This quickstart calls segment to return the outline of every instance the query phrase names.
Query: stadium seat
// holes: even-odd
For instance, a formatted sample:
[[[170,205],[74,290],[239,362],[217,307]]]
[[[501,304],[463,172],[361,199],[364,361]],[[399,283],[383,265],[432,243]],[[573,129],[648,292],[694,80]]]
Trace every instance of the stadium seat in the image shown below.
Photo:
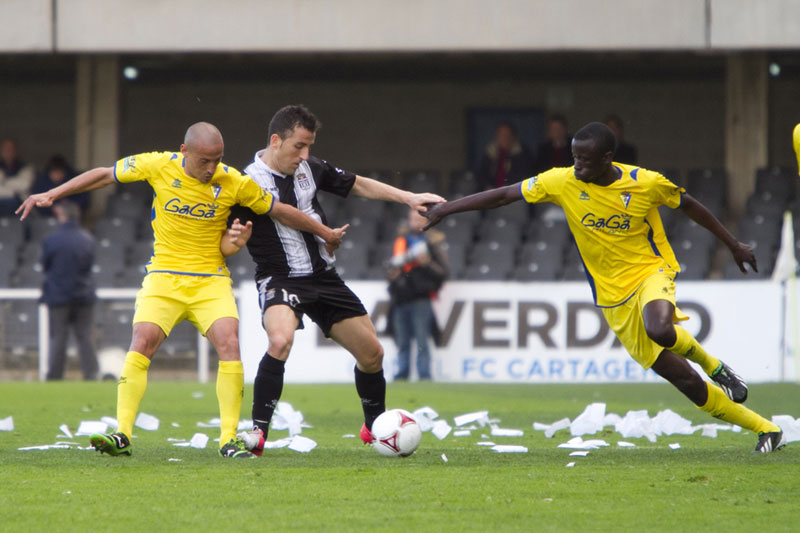
[[[727,172],[722,168],[694,168],[687,172],[686,188],[688,193],[693,196],[699,198],[707,198],[708,196],[715,195],[721,198],[725,198],[727,189]]]
[[[132,330],[132,323],[134,311],[134,301],[107,301],[97,306],[96,313],[99,335],[97,344],[99,349],[114,348],[118,348],[127,351],[130,341]]]
[[[442,185],[441,172],[434,170],[421,170],[417,171],[402,172],[403,188],[415,193],[430,192],[435,194],[444,195],[445,191]]]
[[[754,193],[748,197],[746,204],[746,211],[748,215],[762,215],[767,218],[780,218],[789,207],[789,197],[784,193],[778,193],[768,190]]]
[[[112,264],[101,262],[95,262],[92,268],[92,275],[96,287],[115,287],[117,274],[121,267],[117,267]]]
[[[526,228],[524,237],[526,241],[546,241],[552,243],[560,243],[564,245],[573,241],[567,222],[563,221],[549,219],[547,220],[536,218],[530,222]]]
[[[3,306],[4,310],[3,324],[4,328],[3,343],[3,352],[19,357],[38,350],[38,302],[31,300],[13,300],[7,305]]]
[[[461,217],[457,214],[447,218],[435,227],[445,234],[447,242],[453,244],[472,244],[475,234],[475,224],[474,219],[466,217]]]
[[[497,241],[482,241],[473,245],[468,254],[469,262],[462,276],[465,280],[499,280],[508,279],[514,267],[514,247],[506,243]]]
[[[343,279],[354,280],[362,279],[369,267],[369,249],[373,242],[360,239],[346,239],[335,253],[336,261],[336,270]]]
[[[151,240],[139,240],[141,241],[136,241],[129,245],[128,250],[128,265],[138,266],[145,265],[152,257],[154,249],[154,242]]]
[[[754,250],[759,249],[764,253],[770,252],[779,245],[782,222],[782,217],[777,215],[769,216],[765,216],[758,214],[753,215],[746,215],[739,223],[737,237],[740,241],[750,245]]]
[[[59,224],[55,217],[45,216],[36,216],[29,219],[28,227],[29,229],[29,241],[35,243],[39,243],[43,240],[45,236],[54,231],[58,228]]]
[[[0,244],[10,246],[19,247],[25,241],[25,225],[16,218],[8,217],[0,217]]]
[[[462,170],[451,172],[449,182],[449,198],[458,198],[478,192],[478,188],[477,181],[473,172]]]
[[[116,286],[120,288],[139,288],[142,284],[145,273],[144,263],[140,264],[130,264],[126,266],[120,271],[118,273],[116,279]]]
[[[44,276],[40,264],[37,263],[33,265],[21,265],[11,276],[9,286],[17,288],[41,288],[44,280]]]
[[[690,246],[684,249],[676,249],[675,251],[681,270],[680,275],[680,279],[689,280],[701,280],[707,278],[710,270],[711,262],[711,257],[708,251],[698,247],[691,247],[691,241],[686,241]]]
[[[158,350],[159,353],[166,353],[169,357],[186,356],[196,357],[198,341],[198,333],[196,328],[188,321],[184,320],[176,325],[172,330],[167,338],[161,345]]]
[[[796,199],[797,187],[797,178],[796,169],[788,167],[763,167],[756,170],[756,181],[755,192],[760,193],[769,192],[776,197],[785,199],[788,203]]]
[[[581,258],[576,245],[574,243],[566,248],[563,266],[561,272],[561,279],[565,281],[584,281],[588,278]]]
[[[502,242],[511,246],[516,247],[521,240],[523,226],[516,220],[500,217],[486,218],[478,227],[477,236],[479,241],[493,241]]]
[[[98,220],[94,228],[93,233],[98,241],[110,241],[116,244],[126,244],[134,241],[136,236],[137,228],[140,224],[129,218],[124,218],[117,216],[112,217],[105,217]]]
[[[448,241],[444,241],[443,247],[447,255],[449,274],[449,279],[461,279],[462,276],[466,268],[467,258],[468,244]]]
[[[512,274],[512,279],[520,281],[552,281],[556,280],[560,273],[562,266],[562,258],[553,254],[542,254],[538,256],[527,258],[518,262]]]

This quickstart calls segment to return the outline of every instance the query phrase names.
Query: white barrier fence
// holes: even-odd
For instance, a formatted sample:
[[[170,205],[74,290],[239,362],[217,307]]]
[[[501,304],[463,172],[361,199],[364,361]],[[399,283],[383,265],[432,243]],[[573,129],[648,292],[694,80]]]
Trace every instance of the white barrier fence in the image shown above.
[[[434,305],[437,322],[441,330],[441,346],[432,346],[433,380],[449,382],[552,383],[643,382],[659,380],[652,371],[643,371],[625,352],[608,328],[599,310],[593,306],[587,284],[580,282],[534,283],[502,282],[448,282]],[[800,366],[794,358],[797,314],[791,307],[798,299],[785,297],[782,285],[766,281],[732,282],[685,282],[678,283],[678,303],[691,319],[683,324],[710,352],[720,357],[750,382],[796,381]],[[286,372],[287,383],[352,382],[354,360],[345,350],[322,336],[314,323],[305,317],[305,329],[298,331]],[[240,315],[240,342],[246,382],[252,382],[260,359],[267,347],[267,337],[261,325],[255,285],[246,282],[236,290]],[[383,333],[387,326],[388,298],[385,282],[348,282],[349,286],[358,294],[376,324],[384,349],[387,380],[397,371],[396,350],[391,338]],[[39,306],[39,378],[46,376],[49,345],[47,307]],[[209,343],[198,334],[198,381],[208,381]],[[0,289],[0,299],[37,299],[40,291],[33,289]],[[100,299],[134,299],[137,289],[97,289]]]

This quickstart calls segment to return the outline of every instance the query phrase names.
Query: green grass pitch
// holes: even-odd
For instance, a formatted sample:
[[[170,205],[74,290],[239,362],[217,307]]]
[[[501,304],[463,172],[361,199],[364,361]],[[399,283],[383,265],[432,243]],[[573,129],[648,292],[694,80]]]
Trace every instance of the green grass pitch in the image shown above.
[[[151,381],[140,410],[158,417],[162,427],[156,432],[138,431],[132,457],[114,458],[83,450],[18,451],[19,447],[54,443],[63,422],[74,432],[80,421],[115,415],[116,387],[114,383],[0,383],[0,419],[13,414],[15,431],[0,433],[0,531],[13,531],[413,531],[797,531],[800,526],[800,441],[769,455],[750,454],[757,440],[752,434],[721,431],[717,439],[695,435],[659,437],[656,443],[634,438],[636,449],[617,448],[618,434],[609,429],[590,438],[603,438],[612,446],[592,451],[587,457],[572,457],[557,445],[571,438],[567,429],[548,439],[530,426],[535,421],[549,423],[564,417],[575,418],[589,402],[606,402],[608,411],[623,415],[631,409],[647,409],[651,415],[668,408],[698,424],[715,422],[667,385],[521,385],[389,384],[388,406],[412,410],[429,404],[451,423],[458,414],[485,409],[505,427],[525,430],[521,438],[493,438],[495,442],[528,446],[528,454],[498,454],[476,445],[481,433],[441,441],[425,432],[419,451],[407,459],[388,459],[344,434],[357,434],[361,424],[360,407],[353,385],[288,385],[282,398],[301,411],[313,428],[302,431],[319,446],[307,455],[280,448],[254,460],[226,460],[218,457],[213,439],[205,450],[174,447],[166,438],[189,438],[199,430],[216,439],[217,429],[197,429],[196,423],[218,415],[214,384]],[[768,417],[774,414],[800,415],[800,386],[794,384],[752,385],[748,405]],[[246,387],[242,418],[248,418],[251,387]],[[286,436],[286,432],[272,432],[270,440]],[[75,438],[83,446],[88,446],[88,437]],[[669,449],[669,443],[680,443],[680,450]]]

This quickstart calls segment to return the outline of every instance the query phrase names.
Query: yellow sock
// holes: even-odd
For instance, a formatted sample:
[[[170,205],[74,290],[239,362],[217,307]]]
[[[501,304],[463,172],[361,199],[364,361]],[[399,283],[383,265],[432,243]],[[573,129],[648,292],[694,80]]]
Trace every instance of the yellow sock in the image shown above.
[[[117,409],[118,431],[131,438],[133,428],[139,405],[147,386],[147,373],[151,360],[137,352],[131,351],[126,354],[125,361],[118,384]]]
[[[761,416],[745,407],[730,400],[720,388],[713,384],[707,383],[708,397],[706,404],[698,407],[714,417],[750,430],[756,433],[765,432],[779,431],[779,427]]]
[[[218,371],[216,387],[221,419],[220,448],[230,440],[235,438],[240,414],[243,392],[243,366],[241,361],[220,361]]]
[[[700,344],[690,333],[680,326],[675,325],[675,329],[677,334],[676,344],[668,349],[668,350],[700,365],[708,376],[719,366],[720,361],[706,352]]]

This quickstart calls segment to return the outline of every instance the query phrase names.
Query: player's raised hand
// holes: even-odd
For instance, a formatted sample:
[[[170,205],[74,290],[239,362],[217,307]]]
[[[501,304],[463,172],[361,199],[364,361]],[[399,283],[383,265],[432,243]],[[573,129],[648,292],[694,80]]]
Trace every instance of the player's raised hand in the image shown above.
[[[346,233],[347,228],[349,228],[349,224],[345,224],[345,225],[338,228],[331,229],[331,235],[327,240],[326,238],[325,247],[329,254],[333,254],[336,249],[340,246]]]
[[[416,193],[411,196],[409,203],[410,207],[411,207],[422,213],[426,212],[430,206],[446,202],[446,199],[438,195],[431,193]]]
[[[20,219],[21,221],[26,219],[30,212],[35,207],[49,207],[53,205],[53,198],[47,192],[34,194],[27,197],[14,213],[19,215],[21,212]]]
[[[748,274],[748,271],[745,266],[745,263],[749,264],[752,268],[753,271],[758,272],[757,263],[756,258],[749,245],[739,242],[737,242],[735,246],[730,249],[732,253],[735,261],[742,273]]]
[[[421,215],[428,219],[428,223],[423,227],[423,231],[424,231],[434,226],[440,222],[446,215],[443,211],[444,211],[443,207],[445,204],[440,203],[436,204],[430,204],[427,206],[425,211],[419,211]]]
[[[248,221],[243,225],[241,223],[239,218],[235,218],[230,228],[227,229],[225,233],[225,238],[238,247],[241,248],[245,246],[252,234],[252,221]]]

